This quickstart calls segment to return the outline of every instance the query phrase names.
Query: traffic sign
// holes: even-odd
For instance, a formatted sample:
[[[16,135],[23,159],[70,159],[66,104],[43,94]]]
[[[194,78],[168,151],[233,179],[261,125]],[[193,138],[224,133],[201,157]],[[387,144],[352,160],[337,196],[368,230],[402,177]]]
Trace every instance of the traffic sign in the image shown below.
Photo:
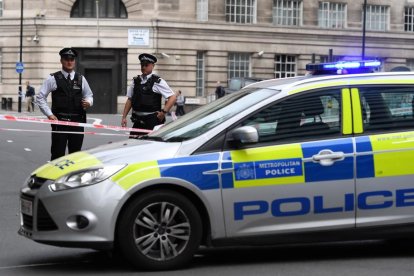
[[[24,71],[24,66],[23,62],[17,62],[16,65],[16,72],[20,74]]]

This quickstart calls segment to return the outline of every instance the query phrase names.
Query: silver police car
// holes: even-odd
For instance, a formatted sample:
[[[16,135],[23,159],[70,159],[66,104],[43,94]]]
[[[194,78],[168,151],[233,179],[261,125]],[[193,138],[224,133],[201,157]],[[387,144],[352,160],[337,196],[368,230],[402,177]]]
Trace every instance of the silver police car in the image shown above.
[[[21,190],[21,235],[40,243],[61,246],[116,250],[137,267],[154,270],[173,269],[189,263],[200,245],[210,246],[296,242],[349,240],[411,236],[414,232],[414,73],[408,72],[299,77],[259,82],[198,109],[148,135],[68,155],[44,165],[33,172]],[[330,66],[337,71],[371,66],[368,62]]]

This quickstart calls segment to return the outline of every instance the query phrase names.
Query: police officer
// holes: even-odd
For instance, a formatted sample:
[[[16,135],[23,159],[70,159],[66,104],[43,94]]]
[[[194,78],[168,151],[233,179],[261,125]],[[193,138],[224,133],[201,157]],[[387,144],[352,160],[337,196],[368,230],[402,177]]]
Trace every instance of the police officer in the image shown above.
[[[176,101],[176,97],[174,93],[165,81],[155,74],[152,73],[154,66],[157,61],[157,58],[150,54],[144,53],[139,55],[138,59],[140,60],[142,74],[134,77],[131,85],[127,91],[127,96],[128,98],[125,104],[121,124],[124,128],[127,124],[127,116],[132,107],[132,114],[131,119],[134,123],[132,128],[138,128],[152,130],[157,125],[164,123],[166,114],[167,114]],[[163,109],[161,107],[162,96],[167,100]],[[144,134],[139,132],[130,132],[131,136],[135,135]]]
[[[61,70],[51,74],[44,82],[36,98],[36,103],[42,112],[51,120],[56,120],[86,123],[86,109],[93,105],[93,94],[84,76],[74,71],[75,65],[75,59],[77,56],[77,51],[72,48],[64,48],[58,53],[61,57],[60,61],[62,66]],[[84,128],[82,127],[59,125],[52,124],[51,160],[64,156],[67,148],[69,153],[80,151],[82,146],[84,135],[71,133],[58,133],[61,132],[83,132]],[[48,94],[52,92],[52,106],[50,109],[47,103]]]

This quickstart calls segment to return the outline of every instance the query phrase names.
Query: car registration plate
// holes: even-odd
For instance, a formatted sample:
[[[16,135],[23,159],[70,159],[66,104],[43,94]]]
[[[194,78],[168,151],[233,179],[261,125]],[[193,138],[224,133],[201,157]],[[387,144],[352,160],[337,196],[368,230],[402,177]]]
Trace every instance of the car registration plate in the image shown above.
[[[24,214],[31,216],[33,216],[33,205],[32,201],[27,200],[23,199],[20,199],[21,204],[21,212]]]

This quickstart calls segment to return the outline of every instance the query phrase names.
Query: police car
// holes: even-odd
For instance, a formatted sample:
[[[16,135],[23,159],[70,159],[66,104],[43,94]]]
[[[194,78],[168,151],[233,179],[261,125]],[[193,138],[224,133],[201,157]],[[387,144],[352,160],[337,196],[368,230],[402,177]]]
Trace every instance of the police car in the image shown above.
[[[200,108],[140,139],[131,139],[68,155],[44,165],[33,172],[21,190],[21,235],[40,243],[60,246],[92,248],[119,252],[136,267],[155,270],[174,269],[190,262],[200,245],[212,246],[371,239],[372,238],[414,237],[414,74],[409,72],[307,76],[258,82]],[[343,72],[370,69],[374,63],[361,61],[326,65],[323,69]],[[320,68],[308,68],[316,73]]]

